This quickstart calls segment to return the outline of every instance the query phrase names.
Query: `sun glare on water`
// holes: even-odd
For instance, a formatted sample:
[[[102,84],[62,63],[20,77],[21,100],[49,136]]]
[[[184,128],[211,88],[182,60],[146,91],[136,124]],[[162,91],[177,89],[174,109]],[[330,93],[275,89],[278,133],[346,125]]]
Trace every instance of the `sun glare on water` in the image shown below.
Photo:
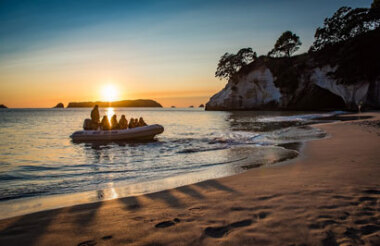
[[[107,85],[103,87],[101,92],[102,96],[102,100],[106,101],[107,102],[112,102],[118,99],[118,93],[117,89],[114,85],[110,84]]]
[[[111,118],[115,113],[114,108],[110,107],[108,108],[106,108],[106,114],[108,118],[109,122],[111,122]]]

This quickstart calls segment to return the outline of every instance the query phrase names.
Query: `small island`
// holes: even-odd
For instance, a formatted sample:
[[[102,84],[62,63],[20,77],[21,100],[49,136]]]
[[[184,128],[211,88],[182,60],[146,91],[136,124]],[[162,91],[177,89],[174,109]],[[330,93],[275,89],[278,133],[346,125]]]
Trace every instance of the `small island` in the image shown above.
[[[0,104],[0,108],[9,108],[3,104]]]
[[[54,107],[52,108],[64,108],[64,104],[63,103],[59,103]]]
[[[99,101],[93,102],[70,102],[67,107],[68,108],[75,108],[90,107],[95,107],[93,106],[97,105],[100,107],[162,107],[162,105],[157,102],[153,100],[145,99],[138,99],[136,100],[126,100],[110,102],[103,102]]]
[[[200,104],[199,107],[200,108],[204,108],[204,104]]]

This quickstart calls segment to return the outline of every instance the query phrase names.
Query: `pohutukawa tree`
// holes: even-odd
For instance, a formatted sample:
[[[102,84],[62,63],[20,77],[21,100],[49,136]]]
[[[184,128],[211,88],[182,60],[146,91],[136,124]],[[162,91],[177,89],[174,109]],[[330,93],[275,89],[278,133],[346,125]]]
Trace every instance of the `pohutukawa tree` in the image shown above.
[[[257,58],[257,54],[251,49],[253,48],[244,48],[240,50],[239,50],[237,54],[235,54],[225,53],[220,59],[217,67],[217,71],[215,73],[215,77],[217,77],[221,79],[225,78],[228,80],[232,79],[241,68],[246,65],[252,62]]]
[[[279,57],[284,57],[282,56],[290,57],[293,53],[297,51],[302,44],[299,37],[295,34],[294,34],[290,31],[285,31],[278,39],[275,44],[273,49],[268,53],[268,56]]]
[[[365,8],[357,8],[353,9],[349,7],[342,7],[337,10],[333,15],[333,16],[324,20],[324,26],[317,28],[315,35],[315,40],[313,44],[310,49],[312,51],[317,51],[323,49],[324,47],[333,45],[340,42],[348,40],[361,34],[375,29],[380,26],[380,20],[379,1],[375,0],[372,4],[371,9]]]

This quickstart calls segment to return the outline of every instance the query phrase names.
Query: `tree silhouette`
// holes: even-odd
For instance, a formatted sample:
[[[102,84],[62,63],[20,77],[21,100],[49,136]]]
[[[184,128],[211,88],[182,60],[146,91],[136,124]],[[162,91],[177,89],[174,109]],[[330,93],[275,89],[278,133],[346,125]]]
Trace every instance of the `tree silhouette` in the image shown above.
[[[375,29],[380,26],[379,9],[379,1],[375,0],[372,4],[372,9],[364,8],[359,8],[353,9],[349,7],[342,7],[337,10],[333,15],[333,16],[324,20],[324,26],[317,28],[315,35],[315,40],[313,44],[310,49],[312,51],[317,51],[322,49],[327,46],[331,46],[332,45],[349,39],[358,36],[358,35]]]
[[[302,44],[299,37],[295,34],[294,34],[290,31],[285,31],[278,39],[275,44],[273,49],[268,53],[268,56],[273,56],[278,57],[285,56],[289,57],[296,51],[297,51]]]
[[[225,78],[228,80],[232,79],[241,68],[255,60],[257,56],[256,52],[252,52],[252,48],[244,48],[239,50],[237,54],[235,54],[225,53],[220,59],[217,67],[217,71],[215,73],[215,77],[217,77],[221,79]]]
[[[380,0],[374,0],[372,4],[371,3],[371,8],[374,9],[379,9],[380,7]]]

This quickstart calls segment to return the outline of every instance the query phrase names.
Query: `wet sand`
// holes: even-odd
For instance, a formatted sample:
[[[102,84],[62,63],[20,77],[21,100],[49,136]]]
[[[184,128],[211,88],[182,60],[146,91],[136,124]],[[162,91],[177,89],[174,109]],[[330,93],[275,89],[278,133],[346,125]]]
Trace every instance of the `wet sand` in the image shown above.
[[[285,165],[279,165],[275,167],[253,169],[238,175],[199,183],[156,193],[58,209],[21,216],[0,221],[0,245],[192,245],[380,245],[380,113],[366,113],[361,116],[376,116],[362,121],[350,121],[333,123],[315,126],[326,130],[330,136],[324,139],[308,142],[305,147],[301,156]]]

